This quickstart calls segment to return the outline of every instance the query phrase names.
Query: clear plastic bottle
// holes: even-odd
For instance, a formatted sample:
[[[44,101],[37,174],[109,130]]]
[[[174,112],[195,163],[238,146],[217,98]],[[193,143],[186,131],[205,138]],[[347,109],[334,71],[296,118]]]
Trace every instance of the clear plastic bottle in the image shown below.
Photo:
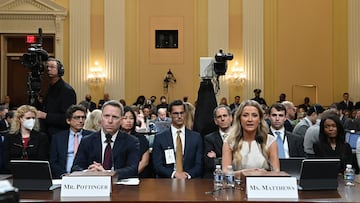
[[[219,190],[223,188],[223,173],[221,167],[221,165],[216,165],[216,167],[214,173],[214,190]]]
[[[227,166],[226,181],[226,187],[229,188],[234,188],[235,182],[234,172],[232,166],[233,165],[229,165]]]
[[[352,166],[351,164],[347,164],[346,167],[345,171],[344,172],[344,177],[345,185],[348,186],[352,186],[354,185],[355,175],[353,168],[352,170]]]

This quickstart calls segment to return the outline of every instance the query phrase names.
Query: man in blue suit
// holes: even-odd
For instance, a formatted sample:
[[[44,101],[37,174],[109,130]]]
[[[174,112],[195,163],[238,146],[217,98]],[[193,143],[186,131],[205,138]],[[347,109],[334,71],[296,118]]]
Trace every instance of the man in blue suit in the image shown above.
[[[160,178],[173,178],[180,179],[201,178],[202,168],[203,146],[202,139],[199,133],[186,129],[184,124],[185,114],[185,104],[180,100],[174,100],[169,106],[170,115],[172,119],[171,128],[155,136],[152,153],[153,163],[156,176]]]
[[[92,133],[91,131],[83,130],[84,123],[86,116],[86,110],[84,106],[78,105],[72,105],[67,109],[66,114],[66,121],[70,126],[69,130],[62,131],[54,135],[52,141],[51,145],[50,158],[50,164],[53,178],[59,178],[64,175],[70,173],[73,162],[78,145],[81,141],[82,138]]]
[[[121,123],[123,119],[123,107],[121,103],[115,100],[111,100],[106,102],[105,102],[102,108],[101,130],[83,138],[80,144],[73,164],[72,171],[80,171],[84,170],[95,171],[99,171],[114,170],[119,178],[117,179],[122,179],[132,177],[138,177],[138,171],[139,157],[140,152],[139,147],[139,142],[137,138],[133,136],[120,131]]]

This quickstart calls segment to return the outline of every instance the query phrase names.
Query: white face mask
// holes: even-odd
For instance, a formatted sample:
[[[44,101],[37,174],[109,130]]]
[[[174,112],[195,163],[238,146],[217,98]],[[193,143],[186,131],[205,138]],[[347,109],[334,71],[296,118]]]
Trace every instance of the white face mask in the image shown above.
[[[32,130],[35,124],[35,119],[26,119],[22,121],[22,126],[27,129],[30,130]]]

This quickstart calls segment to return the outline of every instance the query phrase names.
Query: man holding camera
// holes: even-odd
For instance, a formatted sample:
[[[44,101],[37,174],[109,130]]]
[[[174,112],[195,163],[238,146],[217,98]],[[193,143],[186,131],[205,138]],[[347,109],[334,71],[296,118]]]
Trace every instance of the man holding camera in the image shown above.
[[[39,110],[37,115],[41,122],[41,130],[49,135],[49,140],[51,140],[51,136],[61,131],[65,130],[69,128],[68,124],[66,122],[66,111],[71,105],[76,104],[76,94],[73,88],[61,78],[64,74],[64,68],[62,64],[58,59],[54,58],[49,58],[47,61],[46,71],[49,81],[49,87],[44,97],[43,108]]]

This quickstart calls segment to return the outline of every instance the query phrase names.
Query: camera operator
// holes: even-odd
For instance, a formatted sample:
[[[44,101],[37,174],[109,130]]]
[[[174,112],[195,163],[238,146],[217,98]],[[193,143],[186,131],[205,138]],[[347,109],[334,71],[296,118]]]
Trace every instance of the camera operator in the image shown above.
[[[37,114],[41,122],[41,131],[46,132],[51,140],[51,136],[61,131],[65,130],[69,128],[68,124],[66,122],[66,116],[65,112],[71,105],[76,104],[76,94],[73,88],[61,78],[64,73],[64,68],[62,64],[58,59],[54,58],[50,58],[47,60],[46,71],[49,81],[49,87],[44,97],[43,106],[42,110],[39,110]]]

